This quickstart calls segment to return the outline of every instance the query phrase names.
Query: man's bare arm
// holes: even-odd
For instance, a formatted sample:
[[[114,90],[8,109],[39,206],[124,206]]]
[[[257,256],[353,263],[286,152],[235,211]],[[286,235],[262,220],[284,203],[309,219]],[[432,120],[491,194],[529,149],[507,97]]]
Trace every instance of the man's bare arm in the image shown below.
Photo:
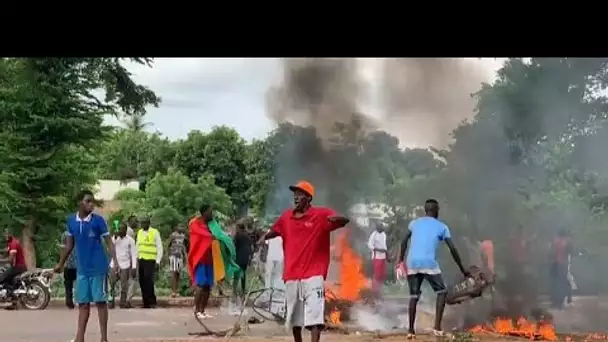
[[[398,259],[401,264],[404,260],[404,256],[407,249],[408,243],[411,237],[411,232],[409,229],[406,236],[403,240],[401,244]]]
[[[270,230],[264,234],[261,238],[260,241],[264,241],[270,239],[280,236],[281,235],[277,232],[273,230]]]
[[[170,249],[171,249],[171,246],[173,242],[174,237],[172,233],[169,238],[167,248]]]
[[[346,217],[335,215],[337,216],[331,216],[327,218],[329,220],[328,221],[332,223],[335,229],[341,228],[347,225],[348,224],[350,220]]]
[[[56,268],[61,269],[63,268],[68,257],[73,250],[74,246],[74,240],[73,236],[72,236],[67,235],[65,239],[65,245],[61,253],[59,262]]]
[[[445,242],[447,245],[453,258],[460,270],[464,275],[468,275],[468,271],[463,266],[461,258],[455,246],[450,238],[445,238]]]

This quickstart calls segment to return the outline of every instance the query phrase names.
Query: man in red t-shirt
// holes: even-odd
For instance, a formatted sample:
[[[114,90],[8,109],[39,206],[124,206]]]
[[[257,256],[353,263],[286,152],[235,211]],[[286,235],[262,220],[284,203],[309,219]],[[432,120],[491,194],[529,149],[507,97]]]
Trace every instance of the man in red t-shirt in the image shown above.
[[[330,233],[334,230],[345,226],[350,220],[345,217],[339,216],[329,208],[312,206],[310,203],[314,195],[314,188],[309,182],[302,181],[288,188],[293,192],[295,208],[285,211],[276,222],[268,233],[261,237],[260,242],[279,236],[283,239],[284,263],[284,270],[283,277],[285,281],[287,309],[286,325],[291,326],[295,342],[302,342],[302,326],[311,331],[311,341],[316,342],[320,341],[320,334],[324,324],[324,283],[330,263]]]
[[[4,232],[4,237],[7,243],[8,258],[2,259],[0,261],[9,263],[8,268],[0,276],[0,284],[4,286],[11,286],[14,278],[20,274],[26,271],[26,267],[23,249],[18,239],[14,237],[7,231]],[[18,304],[14,301],[11,306],[10,306],[5,309],[15,309]]]

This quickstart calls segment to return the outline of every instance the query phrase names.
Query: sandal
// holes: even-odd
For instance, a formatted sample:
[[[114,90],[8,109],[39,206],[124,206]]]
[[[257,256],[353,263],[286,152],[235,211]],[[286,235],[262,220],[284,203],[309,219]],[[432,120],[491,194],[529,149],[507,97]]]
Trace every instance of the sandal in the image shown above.
[[[408,333],[406,337],[407,340],[412,340],[416,338],[416,337],[415,333]]]

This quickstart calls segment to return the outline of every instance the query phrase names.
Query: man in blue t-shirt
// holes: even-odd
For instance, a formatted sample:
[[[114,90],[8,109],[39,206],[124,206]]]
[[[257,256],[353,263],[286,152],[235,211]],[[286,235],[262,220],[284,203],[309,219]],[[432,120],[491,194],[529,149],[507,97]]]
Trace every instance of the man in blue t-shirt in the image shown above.
[[[409,241],[411,240],[410,248],[407,254],[406,264],[407,268],[407,278],[410,291],[409,314],[409,328],[408,339],[412,339],[416,336],[414,329],[417,305],[421,292],[422,281],[427,280],[437,295],[434,334],[439,337],[444,335],[441,325],[445,304],[447,290],[442,277],[440,268],[436,258],[437,247],[441,241],[446,243],[454,260],[464,275],[469,276],[462,264],[459,254],[451,240],[450,230],[444,223],[438,220],[439,204],[435,199],[429,199],[424,204],[425,215],[410,222],[407,235],[402,244],[399,262],[403,262]]]
[[[75,342],[83,342],[90,312],[90,303],[95,303],[98,309],[101,337],[102,342],[107,341],[108,308],[106,304],[106,285],[109,265],[108,254],[112,256],[116,268],[118,266],[114,246],[111,240],[105,219],[93,212],[95,202],[92,191],[84,190],[79,194],[78,212],[67,217],[66,243],[54,272],[61,273],[69,255],[75,247],[77,265],[76,294],[75,298],[79,308],[78,327]]]

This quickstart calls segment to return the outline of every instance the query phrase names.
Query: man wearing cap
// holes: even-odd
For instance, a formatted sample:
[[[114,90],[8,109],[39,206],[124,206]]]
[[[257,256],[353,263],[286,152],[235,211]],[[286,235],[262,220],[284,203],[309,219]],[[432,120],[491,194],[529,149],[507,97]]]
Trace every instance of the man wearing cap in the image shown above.
[[[324,325],[324,283],[330,263],[330,233],[334,230],[343,227],[349,222],[348,218],[338,215],[329,208],[313,206],[310,203],[315,194],[314,187],[306,181],[301,181],[289,187],[294,195],[294,202],[295,208],[286,210],[279,218],[270,230],[260,239],[260,243],[266,240],[279,236],[283,239],[284,263],[284,271],[283,276],[286,288],[285,292],[287,309],[286,325],[292,327],[292,331],[295,342],[302,342],[302,326],[311,331],[311,342],[318,342]]]

